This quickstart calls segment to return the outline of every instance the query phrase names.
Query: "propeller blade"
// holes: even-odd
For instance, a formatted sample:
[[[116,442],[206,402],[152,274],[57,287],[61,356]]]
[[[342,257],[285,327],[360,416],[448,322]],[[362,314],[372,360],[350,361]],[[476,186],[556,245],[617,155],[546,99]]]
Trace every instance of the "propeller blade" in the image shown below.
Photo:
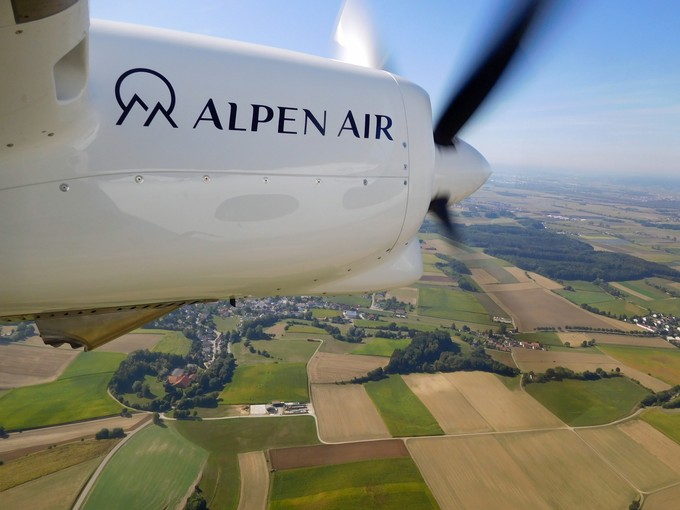
[[[491,47],[486,57],[482,59],[457,93],[452,97],[438,122],[434,131],[434,140],[437,145],[451,146],[456,135],[485,99],[505,70],[515,54],[523,37],[530,26],[542,2],[538,0],[530,0],[523,8],[519,10],[512,21],[501,35]]]
[[[357,65],[378,69],[385,69],[388,61],[388,55],[380,41],[369,13],[364,4],[358,0],[346,0],[341,10],[336,26],[334,38],[336,45],[336,53],[339,60]]]
[[[449,198],[445,196],[438,196],[431,200],[428,211],[438,218],[443,229],[445,235],[448,239],[453,240],[457,238],[453,222],[451,220],[448,209],[448,202]]]

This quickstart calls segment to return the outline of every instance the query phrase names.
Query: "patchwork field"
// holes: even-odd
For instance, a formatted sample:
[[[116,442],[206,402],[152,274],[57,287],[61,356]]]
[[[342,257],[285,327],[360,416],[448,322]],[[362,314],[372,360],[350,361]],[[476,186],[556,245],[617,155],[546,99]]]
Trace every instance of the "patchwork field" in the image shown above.
[[[269,483],[269,470],[264,452],[260,451],[253,451],[255,452],[240,453],[238,457],[240,477],[240,497],[238,510],[266,510],[267,506]]]
[[[339,464],[383,458],[411,457],[403,441],[398,439],[386,439],[388,440],[371,441],[337,444],[327,444],[311,446],[274,449],[269,451],[269,455],[272,468],[278,470]]]
[[[448,434],[554,428],[565,426],[562,422],[527,394],[520,390],[510,390],[496,375],[480,372],[458,372],[442,374],[412,374],[405,376],[404,380],[425,405],[436,419],[442,429]]]
[[[473,293],[447,288],[440,288],[421,286],[419,290],[418,314],[438,318],[482,325],[493,325],[486,309],[480,304]]]
[[[676,385],[680,384],[680,349],[655,349],[606,345],[600,349],[613,358],[646,374],[648,373],[670,385]]]
[[[48,346],[35,346],[16,343],[0,343],[0,388],[13,388],[49,382],[55,380],[76,357],[81,352],[68,347],[53,348]]]
[[[268,403],[274,400],[287,401],[309,401],[307,385],[307,377],[304,363],[269,363],[264,364],[240,366],[236,368],[232,382],[226,385],[220,396],[224,404],[245,404]]]
[[[65,423],[118,414],[121,410],[121,405],[107,394],[107,383],[125,355],[120,353],[93,352],[81,352],[56,381],[48,383],[13,389],[0,398],[0,421],[7,430],[18,430]]]
[[[651,492],[680,482],[680,446],[645,422],[638,420],[631,420],[616,426],[576,429],[576,433],[582,438],[625,478],[637,488],[644,492]]]
[[[442,509],[482,508],[487,509],[527,508],[549,510],[579,508],[587,501],[590,508],[618,510],[627,506],[638,493],[572,431],[564,430],[535,432],[435,438],[416,438],[407,440],[407,446]]]
[[[356,441],[391,437],[388,429],[363,386],[356,385],[311,384],[313,403],[318,422],[319,437],[326,442],[333,442]]]
[[[676,485],[676,486],[660,491],[645,497],[644,508],[646,510],[666,510],[674,508],[680,500],[680,485]]]
[[[640,416],[641,419],[648,423],[680,445],[680,410],[668,410],[656,407],[654,408],[646,409]]]
[[[170,425],[163,427],[152,425],[137,433],[111,459],[102,472],[85,502],[83,509],[175,508],[192,490],[208,457],[208,452],[188,441]]]
[[[389,358],[375,356],[339,354],[322,352],[318,352],[309,362],[307,368],[310,383],[333,383],[337,382],[348,381],[355,377],[366,375],[368,372],[377,368],[386,366],[389,361]],[[352,348],[356,348],[355,344]]]
[[[273,479],[270,509],[274,510],[285,509],[319,509],[334,510],[378,508],[387,510],[405,508],[423,510],[437,508],[433,497],[413,461],[409,458],[373,460],[336,465],[276,471]]]
[[[594,349],[571,349],[564,351],[551,350],[545,351],[526,349],[513,349],[513,356],[519,368],[525,372],[544,372],[549,368],[560,366],[579,372],[588,370],[593,372],[599,367],[606,371],[614,370],[618,367],[627,376],[638,381],[644,386],[654,391],[662,391],[667,389],[671,386],[662,380],[653,377],[642,371],[615,359]],[[602,350],[608,349],[613,346],[602,347]],[[648,349],[637,349],[642,352]],[[664,349],[663,352],[671,352]]]

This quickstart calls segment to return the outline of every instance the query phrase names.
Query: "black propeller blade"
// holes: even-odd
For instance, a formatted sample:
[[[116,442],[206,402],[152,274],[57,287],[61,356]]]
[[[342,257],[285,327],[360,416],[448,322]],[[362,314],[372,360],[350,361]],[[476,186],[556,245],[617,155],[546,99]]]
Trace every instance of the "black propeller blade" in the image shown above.
[[[456,135],[484,101],[506,69],[516,53],[520,43],[535,18],[540,6],[543,2],[539,0],[529,0],[522,8],[518,10],[513,19],[474,69],[458,92],[453,95],[436,125],[434,132],[434,139],[436,146],[454,148]],[[431,202],[429,210],[441,220],[448,237],[454,238],[455,234],[452,222],[446,204],[448,197],[442,196],[436,196]]]

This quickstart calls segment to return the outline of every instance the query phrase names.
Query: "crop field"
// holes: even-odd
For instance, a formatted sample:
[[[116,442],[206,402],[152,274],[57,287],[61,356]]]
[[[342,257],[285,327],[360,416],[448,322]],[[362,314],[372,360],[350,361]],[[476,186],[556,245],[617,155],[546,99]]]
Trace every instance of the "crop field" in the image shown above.
[[[615,426],[577,429],[576,433],[582,438],[625,478],[636,487],[645,492],[650,492],[673,484],[680,483],[680,446],[646,423],[638,420],[632,420]]]
[[[236,510],[238,504],[240,480],[237,454],[275,448],[318,444],[314,419],[310,416],[294,416],[273,418],[244,418],[210,421],[188,421],[176,422],[175,426],[185,437],[210,453],[201,478],[200,487],[208,503],[209,508],[224,510]]]
[[[47,346],[41,347],[15,343],[4,344],[0,342],[0,388],[13,388],[49,382],[55,380],[76,357],[80,352],[67,347],[54,348]]]
[[[266,510],[269,485],[269,470],[264,452],[260,451],[239,453],[238,458],[240,477],[240,497],[238,510]]]
[[[115,352],[128,354],[136,350],[146,349],[153,350],[156,345],[164,336],[164,332],[155,332],[152,330],[137,330],[139,331],[126,334],[97,348],[97,352]]]
[[[642,398],[650,393],[624,376],[593,381],[568,380],[529,384],[525,386],[525,391],[566,423],[572,426],[583,426],[603,424],[612,422],[628,415],[635,410]]]
[[[97,458],[73,466],[4,491],[0,492],[0,508],[11,509],[54,510],[70,510],[80,491],[102,459]]]
[[[356,385],[312,384],[312,395],[314,407],[318,422],[319,436],[326,442],[356,441],[391,437],[388,429],[375,406],[362,385]]]
[[[276,470],[309,467],[313,467],[387,458],[411,457],[403,441],[398,439],[385,439],[387,440],[370,441],[336,444],[325,444],[309,446],[273,449],[268,452],[272,468]]]
[[[519,389],[512,390],[495,375],[481,372],[457,372],[441,374],[412,374],[404,376],[404,380],[436,419],[439,425],[447,434],[551,428],[564,426],[562,422],[528,395]]]
[[[327,318],[338,317],[342,316],[342,311],[338,310],[323,308],[312,308],[311,311],[313,317],[318,319]]]
[[[214,315],[213,318],[215,324],[218,330],[222,332],[227,332],[238,328],[240,318],[236,314],[228,317],[221,317]]]
[[[318,352],[310,361],[308,365],[309,383],[332,383],[346,381],[350,381],[352,378],[366,375],[368,372],[377,368],[386,366],[389,360],[381,356],[363,356],[343,354],[337,354],[325,352]]]
[[[162,352],[170,354],[176,354],[182,356],[186,356],[189,352],[191,348],[191,340],[185,337],[184,334],[178,331],[165,331],[162,339],[154,346],[153,351],[158,352]]]
[[[307,377],[304,363],[270,363],[256,365],[238,366],[235,371],[233,379],[219,395],[224,404],[244,404],[267,403],[274,400],[289,401],[309,401],[307,385]]]
[[[589,447],[575,434],[567,429],[535,432],[434,438],[416,438],[407,440],[407,446],[442,509],[480,508],[489,509],[526,508],[547,510],[581,508],[586,500],[590,508],[618,510],[627,507],[638,493],[620,477]]]
[[[392,436],[396,437],[436,435],[444,434],[435,419],[425,406],[411,390],[399,375],[392,375],[386,379],[366,383],[364,387],[380,413]]]
[[[58,424],[104,416],[118,414],[122,406],[107,394],[107,385],[114,371],[126,355],[118,353],[95,352],[81,352],[56,381],[12,390],[0,398],[0,421],[7,430],[18,430]]]
[[[192,489],[199,476],[208,456],[208,452],[188,441],[171,426],[167,425],[163,427],[152,425],[137,433],[111,459],[102,472],[85,502],[84,509],[175,508]]]
[[[328,301],[344,305],[351,306],[366,307],[366,308],[370,307],[371,303],[371,297],[368,295],[345,295],[341,296],[328,296],[327,299]]]
[[[671,385],[676,385],[680,384],[680,350],[676,349],[658,349],[607,345],[599,348],[606,353],[606,354],[627,365],[661,380]]]
[[[255,350],[266,351],[271,355],[271,359],[250,352],[242,343],[232,344],[232,350],[237,360],[239,365],[267,363],[271,363],[275,361],[287,363],[306,363],[319,347],[319,342],[309,342],[310,335],[286,331],[279,338],[268,340],[252,340],[251,345]],[[325,331],[323,335],[314,335],[315,338],[319,337],[326,338]]]
[[[403,349],[411,343],[411,338],[397,339],[390,339],[377,337],[375,338],[368,338],[364,339],[365,344],[362,344],[352,351],[350,353],[357,355],[365,355],[380,356],[390,358],[395,349]]]
[[[485,353],[491,357],[491,358],[512,368],[517,368],[515,363],[510,352],[505,351],[501,351],[494,349],[485,349]]]
[[[513,349],[513,356],[520,369],[525,372],[533,371],[538,373],[544,372],[549,368],[560,366],[579,372],[594,371],[599,367],[608,372],[619,368],[626,376],[639,381],[644,386],[654,391],[660,391],[668,389],[670,385],[664,381],[651,376],[632,365],[628,365],[624,360],[620,361],[598,351],[600,349],[606,352],[614,346],[600,346],[598,349],[568,349],[563,351],[554,350],[544,351],[525,349]],[[642,352],[648,349],[636,349]],[[662,352],[673,352],[665,349]],[[615,349],[625,349],[619,347]]]
[[[595,340],[596,344],[632,346],[673,349],[676,347],[659,337],[642,337],[626,335],[607,334],[592,332],[587,333],[583,332],[559,332],[554,334],[559,337],[558,344],[554,345],[561,345],[569,342],[572,347],[579,347],[583,341]]]
[[[310,325],[296,324],[292,324],[287,330],[287,332],[292,333],[298,333],[308,335],[327,335],[326,331],[320,328]]]
[[[436,509],[437,507],[433,497],[413,461],[408,458],[374,460],[327,466],[276,471],[273,478],[270,509],[274,510],[293,509],[309,509],[344,510],[350,508],[411,509],[415,510]]]
[[[415,306],[417,305],[418,297],[419,292],[417,288],[413,287],[406,287],[398,289],[392,290],[386,293],[386,298],[394,297],[398,300]]]
[[[420,293],[418,307],[418,314],[445,319],[483,325],[493,325],[486,310],[479,302],[472,293],[444,288],[438,288],[423,286],[419,287]]]
[[[550,331],[539,331],[541,332],[525,333],[519,333],[517,336],[519,340],[526,342],[537,342],[542,345],[555,346],[563,346],[562,333],[558,333]],[[574,345],[573,341],[571,345]]]
[[[500,285],[491,293],[503,308],[510,311],[517,327],[520,331],[529,332],[539,327],[546,326],[556,327],[575,326],[586,326],[596,328],[633,328],[624,323],[592,314],[586,311],[553,293],[543,288],[536,288],[514,289],[509,285],[504,288]]]
[[[680,411],[676,410],[667,410],[659,408],[646,409],[639,418],[645,421],[680,445]]]
[[[645,497],[644,508],[646,510],[665,510],[674,508],[674,507],[680,499],[680,485],[675,486],[655,493]]]

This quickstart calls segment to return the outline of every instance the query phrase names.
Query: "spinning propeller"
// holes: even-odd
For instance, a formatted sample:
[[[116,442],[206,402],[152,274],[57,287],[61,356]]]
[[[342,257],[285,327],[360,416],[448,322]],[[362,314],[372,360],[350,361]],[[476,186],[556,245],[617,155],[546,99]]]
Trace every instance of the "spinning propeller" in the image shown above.
[[[458,91],[452,95],[434,129],[434,140],[437,150],[435,164],[435,179],[429,211],[441,221],[446,235],[453,240],[457,236],[447,207],[470,195],[486,182],[491,173],[487,161],[473,148],[456,137],[459,132],[484,101],[505,71],[516,53],[523,38],[534,21],[544,1],[538,0],[527,0],[523,6],[512,13],[512,18],[474,68]],[[382,55],[374,32],[366,14],[357,1],[347,0],[340,15],[337,25],[335,39],[340,49],[340,56],[343,60],[370,67],[382,68],[386,59]]]

